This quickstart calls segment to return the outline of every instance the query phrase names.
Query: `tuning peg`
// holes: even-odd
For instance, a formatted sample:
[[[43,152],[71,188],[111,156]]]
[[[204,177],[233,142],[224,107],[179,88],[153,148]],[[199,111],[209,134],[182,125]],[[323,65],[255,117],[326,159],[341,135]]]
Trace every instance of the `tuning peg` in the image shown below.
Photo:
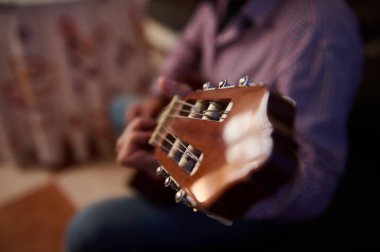
[[[227,80],[221,80],[220,82],[219,80],[218,87],[219,88],[230,88],[235,86],[230,84],[229,84]]]
[[[194,200],[188,195],[187,195],[185,191],[181,189],[182,190],[177,191],[177,193],[175,195],[175,199],[176,203],[180,203],[181,202],[187,206],[194,209],[193,210],[194,212],[198,210],[196,207]]]
[[[183,190],[179,190],[175,195],[175,202],[178,203],[183,201],[186,196],[186,194]]]
[[[165,185],[165,187],[169,187],[171,185],[172,181],[171,177],[170,176],[166,178],[164,183]]]
[[[175,181],[170,177],[170,176],[166,178],[164,182],[165,187],[170,187],[176,191],[180,190],[179,189],[179,188]]]
[[[156,175],[159,176],[168,177],[168,174],[162,166],[160,166],[156,168]]]
[[[218,88],[223,88],[228,85],[228,83],[226,79],[219,81],[218,86]]]
[[[212,85],[212,83],[211,82],[207,82],[203,84],[203,90],[212,90],[216,88]]]
[[[247,76],[245,76],[239,79],[239,86],[241,87],[246,86],[250,86],[254,83],[250,81],[249,82],[249,77]]]

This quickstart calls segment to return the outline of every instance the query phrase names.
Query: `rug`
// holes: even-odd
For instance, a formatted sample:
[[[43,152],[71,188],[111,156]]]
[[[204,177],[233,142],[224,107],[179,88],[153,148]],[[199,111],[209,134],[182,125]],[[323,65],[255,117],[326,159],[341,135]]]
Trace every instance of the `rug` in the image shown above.
[[[75,209],[60,189],[55,185],[51,183],[37,189],[24,196],[5,205],[0,208],[0,251],[13,252],[54,252],[63,251],[62,246],[65,230],[68,222],[75,212]]]

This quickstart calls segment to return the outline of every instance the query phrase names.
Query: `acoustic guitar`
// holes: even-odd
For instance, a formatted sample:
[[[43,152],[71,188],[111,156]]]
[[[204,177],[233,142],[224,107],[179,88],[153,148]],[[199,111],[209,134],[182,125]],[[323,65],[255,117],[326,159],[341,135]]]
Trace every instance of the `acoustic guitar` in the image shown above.
[[[164,179],[164,186],[173,189],[175,193],[174,201],[183,203],[196,211],[199,210],[227,224],[232,220],[243,217],[252,205],[256,202],[275,193],[279,187],[290,180],[294,175],[297,162],[296,156],[297,146],[293,136],[295,112],[295,102],[290,99],[270,90],[262,83],[249,82],[248,77],[243,77],[236,86],[223,81],[214,86],[210,83],[205,83],[202,90],[198,90],[183,98],[174,97],[158,118],[158,124],[153,133],[149,142],[154,148],[155,159],[161,164],[156,171],[157,175]]]

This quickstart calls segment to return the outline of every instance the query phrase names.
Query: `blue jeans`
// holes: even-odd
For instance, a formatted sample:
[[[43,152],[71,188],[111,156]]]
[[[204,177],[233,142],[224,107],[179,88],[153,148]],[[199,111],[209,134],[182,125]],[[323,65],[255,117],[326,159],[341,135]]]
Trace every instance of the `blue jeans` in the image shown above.
[[[162,250],[169,251],[202,248],[234,248],[248,244],[252,245],[270,230],[276,230],[284,225],[277,225],[248,221],[239,221],[230,226],[226,226],[208,217],[202,213],[196,213],[186,207],[181,205],[159,206],[137,196],[128,198],[118,198],[96,204],[79,213],[71,222],[67,231],[65,246],[66,251],[73,252],[94,251],[139,251]]]

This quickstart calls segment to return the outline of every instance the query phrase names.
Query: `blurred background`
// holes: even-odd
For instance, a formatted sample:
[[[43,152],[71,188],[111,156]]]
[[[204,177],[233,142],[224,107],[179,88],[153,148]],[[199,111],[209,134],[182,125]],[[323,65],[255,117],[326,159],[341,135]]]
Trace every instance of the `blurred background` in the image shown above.
[[[149,86],[157,75],[161,64],[168,52],[172,48],[198,1],[193,0],[0,0],[0,251],[61,251],[63,235],[68,220],[79,210],[95,202],[112,197],[133,194],[133,190],[127,186],[133,171],[117,166],[114,160],[114,143],[123,128],[123,118],[124,108],[140,99],[148,92]],[[349,0],[349,4],[358,17],[365,50],[363,54],[365,65],[362,79],[348,123],[350,138],[350,152],[347,164],[347,171],[331,207],[321,219],[313,223],[301,224],[300,229],[280,237],[272,238],[290,247],[302,241],[340,246],[378,246],[376,229],[379,223],[378,186],[379,171],[376,156],[378,135],[377,112],[380,108],[379,76],[380,56],[380,0]]]

